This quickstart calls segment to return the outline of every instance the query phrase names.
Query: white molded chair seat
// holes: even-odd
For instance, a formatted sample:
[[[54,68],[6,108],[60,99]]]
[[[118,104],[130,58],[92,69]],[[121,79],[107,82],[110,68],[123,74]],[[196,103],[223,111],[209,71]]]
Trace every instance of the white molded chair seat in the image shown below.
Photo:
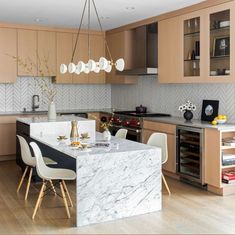
[[[168,153],[167,138],[167,134],[163,133],[153,133],[149,138],[147,144],[153,146],[160,148],[161,148],[162,164],[166,163],[168,159]],[[167,183],[163,174],[164,173],[161,173],[163,181],[165,185],[169,195],[171,195],[171,193]]]
[[[127,134],[128,130],[123,128],[121,129],[120,129],[116,132],[115,137],[119,138],[126,139]]]
[[[67,201],[65,194],[66,193],[68,198],[70,202],[70,205],[73,206],[71,198],[64,180],[75,180],[76,178],[76,174],[73,170],[58,168],[51,168],[46,165],[42,156],[41,150],[35,142],[31,142],[30,144],[34,152],[34,153],[36,160],[36,169],[37,173],[43,180],[43,184],[40,191],[36,205],[34,211],[32,218],[34,219],[35,216],[39,206],[40,206],[44,193],[46,189],[46,181],[57,180],[61,181],[60,182],[60,187],[65,206],[68,217],[69,218],[70,218],[70,214]]]
[[[36,167],[36,158],[32,156],[29,145],[28,144],[24,137],[17,135],[17,136],[19,140],[21,152],[22,159],[26,166],[26,167],[19,183],[17,190],[18,193],[22,185],[24,179],[29,168],[30,168],[28,182],[27,184],[25,196],[25,200],[27,200],[29,189],[30,186],[33,169],[34,168]],[[58,163],[47,157],[43,157],[44,160],[47,165],[54,165]]]

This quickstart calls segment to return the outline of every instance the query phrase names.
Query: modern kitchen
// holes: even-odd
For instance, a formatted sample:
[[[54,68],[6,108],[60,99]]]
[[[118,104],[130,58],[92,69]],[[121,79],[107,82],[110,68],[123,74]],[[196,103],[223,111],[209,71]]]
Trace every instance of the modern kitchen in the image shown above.
[[[1,213],[0,234],[234,234],[235,229],[232,225],[235,217],[235,124],[235,28],[235,0],[149,0],[113,1],[101,0],[41,1],[37,3],[27,0],[15,2],[3,2],[0,11],[0,197]]]

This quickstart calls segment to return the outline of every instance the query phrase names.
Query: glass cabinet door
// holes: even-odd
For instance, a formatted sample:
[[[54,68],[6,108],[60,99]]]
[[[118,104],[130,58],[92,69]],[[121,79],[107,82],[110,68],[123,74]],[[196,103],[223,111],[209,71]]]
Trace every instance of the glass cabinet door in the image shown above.
[[[200,76],[200,17],[184,20],[184,77]]]
[[[230,75],[230,10],[223,10],[225,11],[218,12],[211,14],[210,15],[210,72],[209,76],[226,76]]]

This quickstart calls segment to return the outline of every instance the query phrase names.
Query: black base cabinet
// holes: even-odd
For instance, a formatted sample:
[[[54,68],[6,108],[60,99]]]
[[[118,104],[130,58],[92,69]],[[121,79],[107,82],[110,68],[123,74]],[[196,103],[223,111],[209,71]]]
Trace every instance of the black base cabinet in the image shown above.
[[[76,159],[71,157],[56,150],[31,138],[30,137],[30,125],[17,121],[16,124],[16,134],[21,136],[25,138],[28,143],[32,142],[32,141],[36,142],[39,146],[44,157],[48,157],[57,162],[57,164],[53,165],[49,165],[49,167],[56,168],[61,168],[70,169],[76,171]],[[18,139],[16,136],[16,164],[20,166],[23,172],[24,168],[25,170],[25,165],[22,159],[20,147],[20,144]],[[41,179],[37,176],[36,169],[34,169],[32,177],[33,182],[34,181],[38,181]],[[33,156],[33,152],[31,148],[32,157]]]

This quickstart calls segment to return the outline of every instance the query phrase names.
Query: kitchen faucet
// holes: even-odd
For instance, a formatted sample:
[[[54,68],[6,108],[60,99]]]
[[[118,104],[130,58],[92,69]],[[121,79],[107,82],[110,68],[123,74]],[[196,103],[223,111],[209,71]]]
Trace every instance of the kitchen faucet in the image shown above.
[[[34,111],[39,108],[39,95],[33,95],[32,100],[32,110]],[[36,100],[37,98],[37,102]]]

